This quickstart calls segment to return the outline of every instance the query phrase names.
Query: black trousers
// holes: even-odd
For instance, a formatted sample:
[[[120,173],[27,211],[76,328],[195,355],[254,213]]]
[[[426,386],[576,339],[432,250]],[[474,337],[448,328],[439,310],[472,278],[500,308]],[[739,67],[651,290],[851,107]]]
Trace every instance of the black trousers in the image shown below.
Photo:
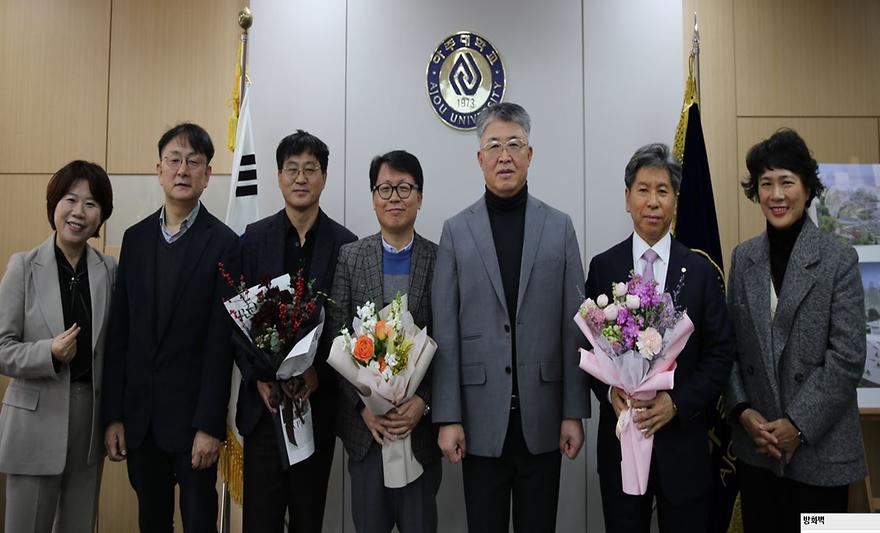
[[[511,501],[512,495],[514,531],[518,533],[539,533],[555,531],[560,478],[561,454],[558,450],[536,455],[530,453],[524,439],[519,411],[512,409],[501,457],[495,458],[467,455],[463,461],[463,478],[468,528],[471,533],[505,533],[509,531]]]
[[[135,449],[128,448],[127,465],[129,480],[137,495],[138,501],[138,520],[141,533],[170,533],[174,531],[174,503],[175,483],[180,487],[179,504],[185,533],[217,533],[218,499],[216,489],[217,470],[215,465],[205,470],[193,470],[191,464],[191,452],[166,452],[155,443],[152,434],[148,433],[142,445]]]
[[[737,474],[740,487],[744,533],[758,533],[766,531],[784,532],[797,532],[801,531],[800,513],[846,513],[848,505],[848,485],[827,487],[811,485],[789,479],[777,477],[769,470],[753,466],[739,460],[737,467]]]
[[[664,492],[656,473],[658,469],[654,464],[653,456],[647,489],[645,495],[630,495],[623,492],[619,461],[616,465],[600,465],[599,478],[605,527],[606,533],[649,533],[654,501],[656,497],[659,529],[661,533],[706,533],[708,529],[708,498],[704,496],[682,502],[671,502]]]
[[[333,460],[335,440],[331,438],[316,442],[316,449],[312,456],[284,470],[274,426],[274,418],[265,409],[254,431],[244,438],[243,491],[243,533],[271,533],[284,531],[284,513],[290,514],[289,532],[294,533],[321,533],[329,475]]]

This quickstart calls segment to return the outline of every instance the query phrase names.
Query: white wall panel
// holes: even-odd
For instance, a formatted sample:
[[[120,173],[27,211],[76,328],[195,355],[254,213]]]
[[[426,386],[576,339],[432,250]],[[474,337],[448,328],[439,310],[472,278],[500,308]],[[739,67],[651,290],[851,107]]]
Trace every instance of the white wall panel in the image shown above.
[[[416,230],[437,241],[444,220],[476,200],[483,191],[483,179],[476,158],[476,134],[456,131],[439,122],[429,105],[425,88],[425,69],[431,53],[444,37],[461,30],[475,31],[490,40],[502,56],[509,82],[505,100],[520,103],[530,112],[533,122],[531,141],[535,151],[529,179],[530,192],[569,214],[575,223],[585,260],[628,235],[632,224],[623,207],[623,167],[635,148],[650,141],[671,142],[682,98],[681,3],[673,0],[620,2],[562,0],[548,5],[519,0],[447,1],[440,5],[428,1],[378,0],[352,3],[342,0],[285,2],[253,0],[255,19],[251,40],[254,122],[261,190],[260,204],[266,215],[282,206],[275,179],[274,149],[281,137],[300,127],[325,139],[331,150],[329,181],[321,202],[327,212],[362,237],[378,229],[371,207],[367,173],[371,157],[392,149],[407,149],[420,157],[425,173],[425,195]],[[574,464],[564,460],[557,531],[602,531],[601,508],[595,472],[595,419],[588,423],[588,446]],[[445,466],[439,501],[442,532],[465,530],[460,468]],[[350,509],[338,474],[342,459],[339,453],[327,505],[326,531],[351,531]]]

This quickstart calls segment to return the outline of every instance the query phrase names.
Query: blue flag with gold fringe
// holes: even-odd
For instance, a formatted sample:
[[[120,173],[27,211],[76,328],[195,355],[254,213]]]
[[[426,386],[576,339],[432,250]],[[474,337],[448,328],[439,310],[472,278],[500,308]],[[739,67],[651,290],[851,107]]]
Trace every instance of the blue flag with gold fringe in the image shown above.
[[[680,120],[676,131],[674,151],[683,163],[683,174],[679,194],[674,233],[676,239],[696,253],[704,256],[715,266],[722,291],[724,291],[723,260],[709,167],[694,76],[694,54],[690,55],[690,68]],[[731,447],[731,430],[725,418],[724,404],[720,396],[715,406],[708,414],[709,431],[707,437],[713,468],[714,480],[709,497],[710,533],[723,533],[741,531],[741,520],[735,511],[739,490],[736,475],[736,459]]]

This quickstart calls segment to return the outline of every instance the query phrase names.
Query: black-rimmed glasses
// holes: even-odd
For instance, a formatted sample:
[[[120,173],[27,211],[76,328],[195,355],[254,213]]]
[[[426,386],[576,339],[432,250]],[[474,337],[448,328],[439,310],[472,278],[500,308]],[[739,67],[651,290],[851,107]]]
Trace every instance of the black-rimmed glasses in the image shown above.
[[[388,183],[384,183],[373,187],[373,191],[377,193],[381,199],[387,200],[391,198],[392,194],[396,191],[400,199],[408,199],[414,190],[418,190],[418,185],[407,182],[402,182],[396,185],[392,185]]]

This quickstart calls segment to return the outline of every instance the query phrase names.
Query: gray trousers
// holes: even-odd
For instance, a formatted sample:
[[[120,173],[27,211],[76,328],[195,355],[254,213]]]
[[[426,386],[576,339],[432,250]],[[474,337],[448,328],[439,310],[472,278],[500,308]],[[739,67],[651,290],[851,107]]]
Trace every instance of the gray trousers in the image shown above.
[[[424,472],[419,478],[403,488],[392,489],[384,486],[381,447],[374,441],[362,461],[349,460],[349,470],[351,481],[351,500],[353,520],[357,533],[389,533],[396,523],[399,533],[435,533],[437,529],[437,516],[436,495],[440,485],[442,474],[440,459],[427,464],[423,464]]]
[[[90,384],[75,382],[71,386],[67,453],[65,470],[60,474],[52,476],[7,475],[6,498],[5,531],[19,533],[94,533],[103,461],[103,457],[93,465],[86,465],[91,435],[93,393]]]

